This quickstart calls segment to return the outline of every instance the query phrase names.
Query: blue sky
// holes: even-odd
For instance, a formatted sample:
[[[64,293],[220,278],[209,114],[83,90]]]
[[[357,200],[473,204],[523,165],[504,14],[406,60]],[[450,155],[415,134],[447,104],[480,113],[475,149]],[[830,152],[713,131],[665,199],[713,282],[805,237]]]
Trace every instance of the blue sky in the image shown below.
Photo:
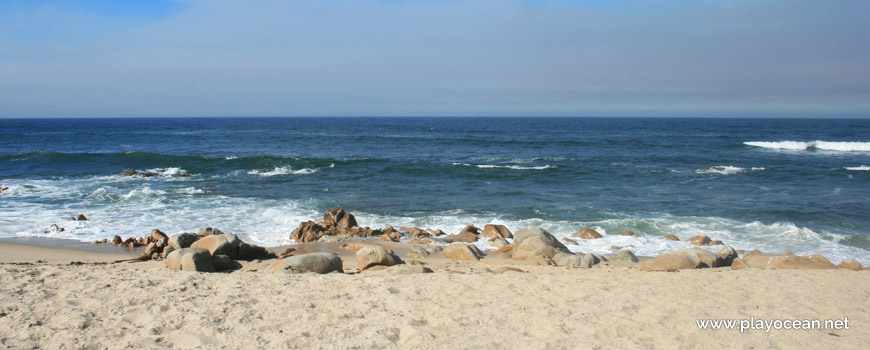
[[[0,2],[0,117],[48,117],[420,115],[618,116],[870,116],[870,48],[864,37],[870,30],[870,1],[750,1],[456,0],[299,0],[295,1],[165,0],[135,1],[83,0],[4,0]]]

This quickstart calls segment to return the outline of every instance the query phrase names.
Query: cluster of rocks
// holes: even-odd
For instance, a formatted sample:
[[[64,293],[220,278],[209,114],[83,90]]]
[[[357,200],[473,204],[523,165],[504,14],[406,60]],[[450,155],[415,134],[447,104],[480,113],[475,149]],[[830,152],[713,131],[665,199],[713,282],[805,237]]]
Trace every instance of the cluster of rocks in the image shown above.
[[[344,249],[355,251],[359,271],[387,270],[402,273],[432,272],[415,259],[422,259],[438,253],[453,261],[473,262],[483,259],[507,259],[534,264],[590,268],[602,263],[636,267],[646,271],[674,271],[686,269],[729,267],[735,270],[749,268],[768,269],[791,268],[810,269],[828,269],[841,268],[855,270],[865,269],[856,260],[847,258],[837,267],[820,255],[798,256],[791,254],[774,254],[751,251],[742,256],[731,246],[725,245],[717,252],[698,247],[668,252],[652,258],[639,258],[629,250],[623,250],[616,254],[601,255],[588,253],[572,252],[554,236],[540,227],[526,227],[513,233],[504,225],[486,224],[482,230],[473,225],[468,225],[457,234],[447,235],[443,231],[410,227],[374,229],[359,227],[353,215],[341,209],[327,209],[321,222],[305,221],[291,233],[291,238],[300,243],[311,242],[334,242],[349,238],[366,237],[395,242],[405,239],[407,245],[397,245],[393,247],[407,247],[408,264],[393,251],[382,245],[395,244],[352,240],[342,245]],[[141,260],[164,260],[169,269],[210,272],[230,270],[242,267],[238,261],[275,259],[262,270],[268,273],[344,273],[344,264],[340,256],[325,252],[313,252],[305,249],[316,249],[305,245],[288,248],[276,255],[263,247],[243,243],[236,235],[225,233],[215,228],[207,227],[196,233],[181,233],[169,236],[155,229],[146,237],[123,240],[118,235],[112,240],[112,244],[130,247],[145,246]],[[602,237],[595,229],[583,228],[571,236],[582,239],[596,239]],[[685,241],[698,246],[723,245],[704,236],[695,236]],[[483,237],[495,251],[482,252],[476,245]],[[635,232],[624,231],[613,235],[638,237]]]

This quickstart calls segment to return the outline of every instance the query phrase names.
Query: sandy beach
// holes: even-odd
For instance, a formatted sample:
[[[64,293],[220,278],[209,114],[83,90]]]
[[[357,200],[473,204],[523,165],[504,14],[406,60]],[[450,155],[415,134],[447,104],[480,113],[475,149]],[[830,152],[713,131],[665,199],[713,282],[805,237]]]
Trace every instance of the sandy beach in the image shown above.
[[[477,262],[459,262],[437,256],[386,268],[358,271],[351,251],[341,254],[346,274],[264,274],[268,261],[243,262],[241,268],[230,273],[206,273],[168,270],[163,261],[111,263],[120,259],[135,257],[134,253],[110,253],[2,243],[0,271],[0,339],[6,348],[82,348],[87,349],[160,348],[354,348],[569,349],[573,348],[620,349],[682,348],[779,349],[815,348],[860,349],[870,340],[866,302],[870,297],[870,272],[844,270],[781,270],[713,268],[672,272],[643,272],[635,266],[602,263],[591,269],[523,264],[491,255]],[[697,319],[762,319],[849,319],[849,330],[699,330]],[[303,249],[342,252],[336,244],[308,244]],[[411,267],[423,264],[433,273],[413,273]],[[402,244],[383,242],[395,249]]]

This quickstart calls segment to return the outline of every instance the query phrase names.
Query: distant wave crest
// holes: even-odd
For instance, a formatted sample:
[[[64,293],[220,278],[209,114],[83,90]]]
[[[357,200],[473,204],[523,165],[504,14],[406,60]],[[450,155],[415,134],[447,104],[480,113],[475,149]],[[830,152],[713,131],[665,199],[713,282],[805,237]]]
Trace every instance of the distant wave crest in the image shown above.
[[[265,176],[288,175],[295,175],[312,174],[318,171],[317,169],[305,168],[295,170],[291,167],[285,166],[277,167],[271,170],[253,170],[246,173],[253,175]]]
[[[778,141],[774,142],[764,141],[751,141],[749,142],[744,142],[745,145],[770,149],[793,150],[819,150],[845,152],[870,152],[870,142],[841,142],[819,141],[811,141],[807,142],[799,141]]]
[[[860,166],[854,167],[845,167],[846,170],[857,171],[870,171],[870,166],[864,165]]]
[[[543,170],[552,168],[556,167],[550,165],[536,166],[530,166],[508,165],[500,165],[480,164],[458,163],[453,163],[454,166],[460,166],[475,167],[485,169],[492,169],[497,168],[517,170]]]

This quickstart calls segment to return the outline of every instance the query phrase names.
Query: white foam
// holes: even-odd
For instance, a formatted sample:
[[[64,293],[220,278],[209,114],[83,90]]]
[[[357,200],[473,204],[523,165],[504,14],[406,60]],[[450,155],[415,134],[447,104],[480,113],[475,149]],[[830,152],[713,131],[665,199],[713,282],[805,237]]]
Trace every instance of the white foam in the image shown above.
[[[246,172],[252,175],[266,176],[287,175],[297,175],[312,174],[318,171],[317,169],[306,168],[295,170],[291,167],[285,166],[280,167],[276,167],[270,171],[262,170],[254,170]]]
[[[731,166],[720,165],[722,166],[716,166],[706,167],[696,170],[697,173],[704,173],[708,174],[715,173],[713,174],[731,175],[740,173],[748,171],[744,168]]]
[[[505,169],[520,170],[543,170],[553,168],[556,166],[547,165],[541,166],[530,166],[508,165],[498,165],[480,164],[458,163],[451,163],[455,166],[464,166],[481,168],[486,169],[501,168]]]
[[[857,171],[870,171],[870,166],[862,165],[861,166],[855,167],[845,167],[846,170]]]
[[[745,145],[771,149],[792,150],[808,150],[812,149],[828,151],[847,152],[870,152],[870,142],[835,142],[818,140],[809,142],[799,141],[779,141],[775,142],[759,141],[744,142]]]

